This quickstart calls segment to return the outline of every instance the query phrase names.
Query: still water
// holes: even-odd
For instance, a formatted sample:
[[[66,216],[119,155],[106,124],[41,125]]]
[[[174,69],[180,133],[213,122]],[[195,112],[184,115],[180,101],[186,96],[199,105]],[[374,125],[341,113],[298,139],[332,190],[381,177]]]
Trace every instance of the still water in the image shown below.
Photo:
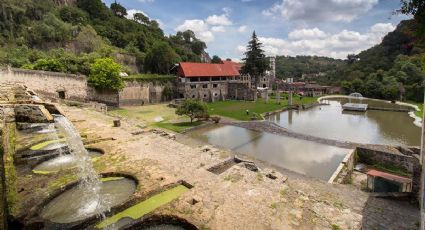
[[[329,179],[349,150],[298,139],[262,132],[257,132],[234,126],[227,126],[215,125],[217,126],[208,127],[189,132],[188,135],[192,137],[214,145],[229,149],[255,158],[259,160],[267,162],[278,167],[285,168],[303,174],[325,180]]]
[[[279,114],[272,115],[267,119],[284,127],[296,132],[320,137],[360,143],[381,144],[397,145],[420,146],[421,129],[413,124],[413,118],[409,117],[408,112],[398,112],[386,111],[368,110],[365,112],[353,112],[343,111],[341,104],[348,102],[347,99],[334,99],[326,101],[330,104],[312,108],[308,110],[296,111],[286,111]],[[363,100],[361,103],[369,104],[369,106],[389,108],[394,107],[399,108],[403,108],[402,106],[376,101]]]

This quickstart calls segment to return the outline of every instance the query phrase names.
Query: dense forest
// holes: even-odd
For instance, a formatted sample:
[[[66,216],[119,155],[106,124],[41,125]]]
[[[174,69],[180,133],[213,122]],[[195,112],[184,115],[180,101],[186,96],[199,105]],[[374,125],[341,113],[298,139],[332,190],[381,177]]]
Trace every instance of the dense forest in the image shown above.
[[[291,78],[296,78],[293,80],[299,80],[303,74],[311,74],[326,73],[339,67],[344,64],[344,61],[327,57],[309,56],[298,56],[294,57],[288,56],[276,56],[276,75],[282,79]]]
[[[115,2],[108,7],[100,0],[0,0],[0,65],[9,65],[22,68],[84,74],[89,74],[90,67],[96,59],[110,57],[127,67],[126,71],[130,73],[143,72],[167,74],[172,66],[179,61],[187,61],[200,62],[205,54],[206,44],[197,38],[192,31],[179,32],[175,35],[166,37],[157,22],[140,13],[136,13],[129,20],[126,8]]]

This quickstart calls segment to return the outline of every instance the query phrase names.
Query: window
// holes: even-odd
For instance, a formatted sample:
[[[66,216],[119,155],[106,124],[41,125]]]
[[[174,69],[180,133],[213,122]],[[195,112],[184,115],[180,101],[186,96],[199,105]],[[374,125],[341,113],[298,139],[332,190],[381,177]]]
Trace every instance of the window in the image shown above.
[[[196,89],[196,85],[190,85],[191,89]]]
[[[213,88],[218,88],[218,84],[213,84]]]
[[[207,94],[204,94],[204,98],[208,97],[207,96]]]
[[[195,98],[196,96],[197,95],[192,95],[192,98]]]
[[[202,87],[203,88],[208,88],[208,85],[207,84],[203,84]]]
[[[58,91],[58,97],[61,99],[65,99],[65,91]]]

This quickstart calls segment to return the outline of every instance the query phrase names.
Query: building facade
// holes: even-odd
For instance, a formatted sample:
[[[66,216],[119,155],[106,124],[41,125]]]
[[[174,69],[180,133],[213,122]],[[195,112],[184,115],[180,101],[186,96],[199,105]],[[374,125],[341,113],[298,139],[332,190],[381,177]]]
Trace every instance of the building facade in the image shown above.
[[[219,100],[233,99],[240,100],[256,100],[256,90],[252,88],[253,84],[250,75],[242,75],[240,72],[242,64],[231,61],[223,61],[217,64],[209,63],[191,63],[185,62],[179,63],[177,70],[178,88],[179,97],[187,99],[197,99],[205,101],[212,102]],[[275,76],[275,59],[271,57],[271,68],[260,80],[260,88],[267,88],[271,87],[271,83]]]

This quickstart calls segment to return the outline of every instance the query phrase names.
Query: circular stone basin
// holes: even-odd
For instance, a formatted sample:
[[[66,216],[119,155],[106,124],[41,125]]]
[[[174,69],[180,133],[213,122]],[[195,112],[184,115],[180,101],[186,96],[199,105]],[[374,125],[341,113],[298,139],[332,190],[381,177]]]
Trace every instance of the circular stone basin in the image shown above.
[[[68,154],[66,155],[61,155],[55,158],[46,161],[36,166],[33,170],[33,172],[40,174],[45,174],[57,172],[61,170],[63,170],[73,168],[77,166],[77,161],[74,155]],[[93,149],[87,149],[89,155],[92,159],[95,158],[99,157],[103,155],[103,153],[101,150]]]
[[[106,203],[107,203],[109,207],[113,207],[123,203],[129,199],[136,189],[136,184],[134,180],[129,179],[122,177],[112,177],[110,178],[102,178],[102,182],[99,193],[100,195],[100,199],[104,202],[99,202],[99,199],[81,186],[76,186],[66,191],[55,198],[44,207],[41,213],[41,217],[55,223],[65,224],[80,221],[88,218],[94,215],[107,211],[108,207],[99,203]]]
[[[190,230],[197,230],[198,228],[184,219],[172,216],[154,216],[140,222],[123,228],[126,230],[131,230],[129,229],[136,230]]]

